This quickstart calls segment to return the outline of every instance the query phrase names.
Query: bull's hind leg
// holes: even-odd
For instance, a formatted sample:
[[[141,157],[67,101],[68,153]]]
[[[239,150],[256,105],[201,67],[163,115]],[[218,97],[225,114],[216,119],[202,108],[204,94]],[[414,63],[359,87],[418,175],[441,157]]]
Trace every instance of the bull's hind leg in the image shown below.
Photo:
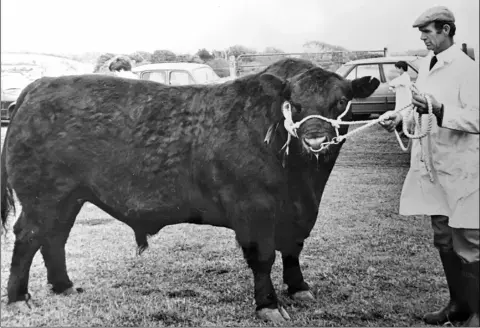
[[[41,198],[33,202],[23,202],[24,206],[21,214],[14,227],[14,232],[16,236],[12,258],[11,269],[8,285],[8,303],[29,299],[28,288],[29,273],[33,257],[40,248],[48,271],[47,277],[55,292],[61,293],[70,289],[72,284],[67,274],[65,262],[65,244],[76,217],[81,207],[79,203],[70,200],[45,202]],[[50,199],[58,200],[57,196]]]
[[[66,243],[76,218],[84,202],[78,202],[73,197],[58,204],[57,216],[53,226],[46,234],[41,249],[47,271],[47,278],[48,282],[52,287],[52,291],[56,293],[70,294],[84,291],[82,288],[73,288],[73,284],[70,279],[67,272],[65,250]]]
[[[25,300],[26,302],[30,297],[28,290],[28,285],[30,268],[35,254],[41,246],[44,234],[44,230],[40,219],[35,212],[25,206],[17,221],[14,226],[14,233],[16,237],[14,245],[11,267],[7,290],[8,290],[8,303]]]

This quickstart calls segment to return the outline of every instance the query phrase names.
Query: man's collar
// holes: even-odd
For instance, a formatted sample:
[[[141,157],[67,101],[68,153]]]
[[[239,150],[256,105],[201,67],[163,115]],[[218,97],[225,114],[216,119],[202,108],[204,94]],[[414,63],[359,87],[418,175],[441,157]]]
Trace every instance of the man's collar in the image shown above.
[[[439,62],[440,61],[441,61],[445,63],[449,63],[454,60],[456,56],[458,51],[461,51],[455,43],[450,46],[450,47],[443,51],[437,54],[436,56]],[[433,52],[432,51],[431,55],[434,56]]]

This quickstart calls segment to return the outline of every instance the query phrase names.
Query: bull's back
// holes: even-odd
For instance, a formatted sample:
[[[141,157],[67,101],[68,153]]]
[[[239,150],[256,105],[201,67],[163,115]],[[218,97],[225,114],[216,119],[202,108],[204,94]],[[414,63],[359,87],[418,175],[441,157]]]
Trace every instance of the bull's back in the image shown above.
[[[57,78],[42,78],[29,85],[10,125],[7,149],[9,154],[7,164],[17,172],[32,172],[33,161],[44,172],[54,172],[58,176],[70,174],[80,179],[79,172],[83,172],[83,178],[96,179],[108,179],[139,160],[142,149],[134,141],[137,117],[153,102],[151,98],[161,93],[162,86],[149,83],[137,84],[135,80],[129,80],[98,76],[70,76]],[[101,167],[109,167],[112,174],[105,175]],[[136,167],[130,167],[129,171],[134,175]],[[131,161],[134,157],[137,161]]]
[[[130,108],[135,106],[129,94],[130,87],[109,78],[100,78],[96,76],[72,76],[57,78],[42,78],[29,85],[24,91],[16,110],[16,116],[9,126],[9,132],[12,136],[8,145],[8,150],[14,157],[19,154],[21,147],[28,148],[33,153],[37,154],[37,158],[57,156],[59,160],[77,160],[75,154],[86,156],[85,151],[89,151],[92,161],[105,154],[98,149],[107,146],[112,149],[118,149],[122,143],[126,145],[131,139],[135,109],[129,113]],[[141,102],[142,95],[138,94],[136,98]]]
[[[199,117],[203,115],[200,107],[203,88],[170,88],[156,83],[97,76],[76,76],[57,78],[44,78],[34,82],[26,93],[9,128],[12,137],[8,140],[8,166],[12,168],[12,184],[16,190],[29,192],[34,184],[53,190],[61,185],[64,191],[82,187],[91,190],[99,200],[125,214],[164,211],[174,215],[170,208],[183,208],[187,211],[178,215],[188,216],[188,202],[206,203],[194,182],[194,168],[191,164],[196,152],[203,153],[198,142],[198,128],[193,124],[183,124],[197,120],[196,124],[201,126],[201,130],[206,130],[209,123]],[[210,212],[216,212],[212,203]]]
[[[22,100],[17,107],[18,116],[11,124],[9,130],[18,137],[11,145],[18,143],[30,143],[56,145],[55,152],[68,145],[88,146],[92,155],[103,156],[97,148],[108,147],[112,150],[121,149],[125,151],[127,146],[139,148],[155,142],[162,143],[161,139],[179,128],[168,124],[172,105],[181,103],[180,92],[172,93],[167,86],[152,82],[117,78],[107,76],[87,75],[85,76],[71,76],[56,78],[42,78],[29,85],[21,96]],[[158,132],[156,138],[152,137],[153,132]],[[172,138],[163,138],[167,142]]]

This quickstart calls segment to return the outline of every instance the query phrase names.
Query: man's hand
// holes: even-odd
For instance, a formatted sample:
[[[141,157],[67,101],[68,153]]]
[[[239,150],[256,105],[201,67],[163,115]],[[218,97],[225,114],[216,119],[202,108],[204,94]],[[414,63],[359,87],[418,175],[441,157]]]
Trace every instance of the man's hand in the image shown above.
[[[420,114],[428,114],[428,104],[426,99],[425,96],[418,94],[413,94],[413,98],[412,101],[413,105],[417,107],[417,112]],[[431,100],[433,114],[436,116],[438,125],[441,126],[441,123],[443,119],[443,108],[442,104],[437,101],[432,95],[428,94],[427,95]]]
[[[381,116],[383,120],[378,123],[389,132],[393,132],[394,131],[396,126],[401,122],[402,118],[401,114],[397,113],[393,111],[388,111]]]

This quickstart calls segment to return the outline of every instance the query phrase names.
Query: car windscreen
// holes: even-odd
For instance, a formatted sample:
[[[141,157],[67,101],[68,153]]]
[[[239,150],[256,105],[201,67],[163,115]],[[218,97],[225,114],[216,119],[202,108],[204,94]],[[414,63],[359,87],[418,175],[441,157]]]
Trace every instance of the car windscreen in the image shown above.
[[[193,70],[192,72],[197,83],[206,83],[213,82],[220,79],[216,73],[214,72],[212,68],[206,67],[201,67],[203,68],[198,68]]]

